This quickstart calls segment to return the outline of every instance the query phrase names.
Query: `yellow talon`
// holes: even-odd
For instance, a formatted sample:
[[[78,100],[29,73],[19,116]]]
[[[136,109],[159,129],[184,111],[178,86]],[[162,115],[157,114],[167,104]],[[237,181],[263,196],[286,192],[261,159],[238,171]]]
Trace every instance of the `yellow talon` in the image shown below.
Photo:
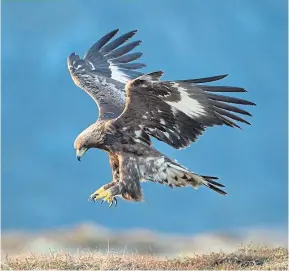
[[[101,199],[104,201],[107,201],[109,203],[113,202],[114,198],[111,194],[109,190],[106,190],[102,188],[100,188],[100,189],[93,193],[90,197],[90,199],[92,199],[94,201]]]
[[[111,187],[115,184],[111,183],[106,185],[105,185],[100,188],[93,193],[89,198],[89,201],[96,201],[100,199],[102,199],[101,203],[103,203],[105,201],[109,203],[109,207],[111,207],[114,203],[114,206],[117,206],[117,200],[115,196],[113,194],[112,196]]]
[[[109,191],[107,190],[101,190],[103,191],[98,192],[100,191],[96,191],[93,195],[94,199],[96,200],[100,199],[104,199],[104,200],[110,196],[109,193]]]
[[[96,196],[106,191],[104,188],[104,186],[102,186],[102,187],[95,191],[91,196],[92,198],[92,196]]]

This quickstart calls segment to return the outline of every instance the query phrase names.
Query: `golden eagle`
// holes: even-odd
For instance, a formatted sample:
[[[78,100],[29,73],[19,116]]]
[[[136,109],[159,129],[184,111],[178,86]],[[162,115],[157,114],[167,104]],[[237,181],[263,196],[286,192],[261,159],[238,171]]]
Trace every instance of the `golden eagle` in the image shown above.
[[[101,199],[108,202],[110,206],[117,203],[116,196],[122,197],[127,200],[138,201],[142,200],[141,181],[148,180],[174,187],[191,186],[195,189],[202,184],[223,195],[227,194],[218,187],[225,187],[217,181],[217,177],[198,175],[153,148],[150,136],[154,137],[177,149],[188,147],[193,142],[209,127],[217,125],[224,125],[240,128],[236,122],[250,123],[236,114],[251,116],[250,113],[231,104],[248,105],[256,105],[249,101],[215,93],[246,92],[243,88],[227,86],[210,86],[203,83],[211,82],[222,79],[225,75],[197,79],[166,81],[161,80],[163,72],[159,71],[146,74],[136,71],[146,65],[132,62],[141,57],[141,53],[129,52],[139,45],[141,41],[137,41],[122,45],[135,35],[136,31],[129,32],[110,42],[119,30],[114,30],[103,37],[91,47],[82,59],[73,52],[68,58],[68,65],[70,73],[75,83],[89,94],[97,104],[99,109],[99,115],[98,120],[78,135],[74,143],[78,161],[89,148],[98,148],[108,153],[113,177],[111,182],[101,187],[90,196],[90,200],[95,201]]]

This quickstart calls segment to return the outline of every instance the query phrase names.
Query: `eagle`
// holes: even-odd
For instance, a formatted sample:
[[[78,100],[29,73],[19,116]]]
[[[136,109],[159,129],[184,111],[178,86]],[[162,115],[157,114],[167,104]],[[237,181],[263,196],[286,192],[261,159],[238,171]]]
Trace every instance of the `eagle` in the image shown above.
[[[237,106],[240,105],[255,105],[255,103],[242,99],[220,94],[247,92],[244,88],[229,86],[212,86],[205,83],[220,80],[228,75],[223,75],[194,79],[166,81],[161,79],[164,71],[157,71],[149,73],[143,73],[139,71],[145,64],[133,62],[142,56],[142,52],[130,52],[142,42],[140,41],[126,42],[136,34],[136,30],[127,33],[111,41],[119,30],[117,29],[104,36],[93,45],[82,58],[74,53],[68,56],[68,68],[74,83],[89,94],[98,106],[99,112],[97,121],[80,133],[75,140],[74,145],[79,162],[86,151],[92,148],[100,149],[108,153],[112,172],[112,181],[102,186],[89,196],[89,200],[94,201],[108,202],[109,206],[117,205],[117,197],[131,201],[142,201],[143,197],[141,182],[146,181],[157,182],[172,187],[182,187],[191,186],[196,189],[203,185],[223,195],[228,194],[220,188],[225,186],[218,182],[218,177],[196,174],[173,159],[169,158],[154,148],[152,144],[151,136],[177,149],[182,149],[187,147],[196,140],[209,127],[221,125],[240,128],[239,123],[251,124],[241,116],[252,116],[249,112]]]

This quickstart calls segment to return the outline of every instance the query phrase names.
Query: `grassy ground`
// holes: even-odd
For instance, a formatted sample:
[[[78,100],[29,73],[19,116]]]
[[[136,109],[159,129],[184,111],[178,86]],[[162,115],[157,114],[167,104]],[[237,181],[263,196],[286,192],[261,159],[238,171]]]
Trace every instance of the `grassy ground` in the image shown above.
[[[1,270],[48,269],[75,270],[79,269],[94,270],[149,270],[153,269],[180,270],[200,270],[204,269],[209,270],[222,270],[226,269],[235,270],[288,270],[288,249],[282,248],[271,249],[264,247],[257,248],[243,247],[232,253],[227,254],[223,253],[215,253],[195,255],[194,257],[179,257],[175,259],[161,259],[153,256],[149,256],[134,254],[123,254],[110,252],[106,254],[94,252],[82,251],[72,255],[66,252],[54,253],[53,252],[37,256],[32,254],[28,255],[16,256],[11,257],[7,256],[1,261]]]

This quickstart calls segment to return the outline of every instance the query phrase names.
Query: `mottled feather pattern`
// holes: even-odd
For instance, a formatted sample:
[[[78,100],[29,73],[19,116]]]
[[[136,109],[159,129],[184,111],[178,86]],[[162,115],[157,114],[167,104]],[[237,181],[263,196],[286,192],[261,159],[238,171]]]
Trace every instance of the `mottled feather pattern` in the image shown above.
[[[131,31],[110,42],[111,39],[114,38],[118,31],[118,29],[107,34],[99,40],[88,50],[83,59],[79,55],[72,53],[68,58],[68,67],[72,78],[76,85],[80,87],[90,95],[97,104],[99,108],[99,119],[112,119],[118,117],[125,107],[125,84],[128,80],[133,79],[143,74],[137,71],[147,65],[140,63],[133,63],[133,61],[139,59],[143,54],[139,52],[131,53],[132,50],[141,43],[141,41],[137,41],[124,45],[126,42],[136,34],[136,30]]]
[[[238,107],[229,104],[254,105],[256,104],[242,99],[210,93],[209,91],[214,92],[227,92],[231,91],[242,92],[246,91],[241,88],[225,86],[224,88],[219,86],[215,88],[193,83],[194,82],[202,83],[203,82],[214,81],[225,77],[224,75],[200,79],[169,81],[160,81],[163,72],[156,72],[154,73],[146,74],[128,83],[126,86],[127,97],[126,102],[126,107],[121,117],[116,120],[116,122],[124,122],[131,126],[142,126],[144,130],[150,135],[176,148],[182,148],[186,147],[193,142],[204,132],[207,127],[218,125],[226,125],[232,127],[240,127],[233,121],[238,121],[249,124],[249,122],[231,112],[237,113],[250,116],[250,113]]]
[[[223,185],[213,180],[217,180],[217,177],[202,176],[194,173],[190,171],[176,162],[171,160],[154,149],[151,153],[151,156],[137,157],[137,162],[139,166],[141,177],[145,180],[149,180],[170,186],[171,188],[176,187],[180,187],[191,186],[196,189],[200,186],[204,185],[208,187],[221,194],[225,195],[227,193],[215,186],[225,187]]]
[[[120,172],[120,182],[122,185],[122,189],[121,196],[127,200],[131,200],[138,201],[142,200],[142,191],[141,186],[139,181],[141,177],[136,157],[134,155],[128,154],[123,153],[123,154],[119,156]]]
[[[227,96],[228,94],[246,92],[244,88],[229,86],[212,86],[205,84],[225,78],[228,75],[221,75],[203,78],[168,81],[161,81],[162,71],[144,74],[137,70],[146,66],[145,64],[133,62],[142,56],[142,52],[130,52],[142,42],[136,41],[124,44],[135,35],[136,30],[127,33],[113,40],[119,29],[105,35],[88,50],[83,59],[73,52],[68,58],[68,67],[75,84],[87,92],[99,106],[99,119],[79,135],[74,144],[78,159],[90,148],[97,148],[106,151],[110,157],[110,164],[112,169],[113,181],[105,186],[104,192],[100,189],[93,197],[98,199],[104,197],[112,203],[116,202],[115,197],[120,196],[127,200],[139,201],[143,199],[140,181],[149,180],[173,187],[180,187],[191,186],[196,189],[201,185],[205,186],[222,195],[227,194],[219,187],[225,187],[217,181],[217,177],[201,175],[192,172],[174,160],[170,159],[152,147],[151,136],[164,142],[177,149],[188,147],[193,142],[209,127],[217,125],[223,125],[240,128],[239,123],[251,124],[242,116],[252,116],[249,112],[239,107],[256,105],[251,102],[240,98]],[[105,193],[102,197],[97,193]]]

